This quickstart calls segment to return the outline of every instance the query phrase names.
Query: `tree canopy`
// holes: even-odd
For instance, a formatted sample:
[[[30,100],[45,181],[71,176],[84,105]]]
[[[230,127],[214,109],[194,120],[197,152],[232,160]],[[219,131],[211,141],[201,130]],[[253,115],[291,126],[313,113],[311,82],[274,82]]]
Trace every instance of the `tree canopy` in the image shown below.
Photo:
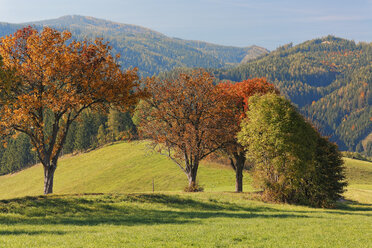
[[[45,180],[44,185],[44,193],[52,193],[54,172],[56,168],[58,158],[62,150],[71,123],[79,117],[83,110],[90,108],[96,109],[105,108],[110,104],[118,106],[124,109],[136,104],[138,99],[145,94],[137,89],[139,82],[136,69],[123,71],[110,52],[110,46],[98,38],[94,42],[70,40],[72,34],[66,31],[62,32],[46,27],[40,32],[31,27],[26,27],[13,34],[0,39],[0,54],[3,58],[3,71],[12,72],[2,76],[0,87],[2,108],[0,110],[0,130],[3,135],[14,131],[28,134],[40,160],[44,167]]]
[[[254,171],[254,179],[257,185],[263,189],[264,198],[275,201],[295,203],[325,207],[334,203],[340,196],[345,186],[343,164],[340,153],[335,145],[319,135],[315,129],[299,114],[291,103],[283,97],[272,94],[252,97],[246,119],[241,122],[241,130],[238,135],[238,140],[247,150],[247,156],[255,162]]]
[[[230,159],[230,164],[236,174],[236,192],[243,192],[243,171],[246,158],[245,154],[246,152],[245,148],[237,142],[236,134],[240,131],[240,122],[245,116],[246,111],[249,109],[249,98],[256,94],[265,94],[271,92],[277,92],[273,84],[268,83],[265,78],[252,78],[254,79],[249,79],[233,84],[229,82],[225,83],[221,83],[217,86],[221,91],[229,100],[230,105],[226,107],[235,113],[232,116],[230,112],[225,111],[229,116],[226,118],[233,118],[232,125],[227,126],[225,134],[226,138],[226,142],[223,147],[223,149]]]
[[[202,70],[195,70],[191,73],[180,73],[173,78],[164,79],[150,78],[145,82],[147,88],[151,96],[144,103],[142,107],[142,115],[141,130],[143,135],[152,139],[181,169],[187,175],[189,182],[189,187],[193,188],[196,184],[196,178],[199,162],[208,155],[220,148],[226,133],[226,127],[230,125],[233,120],[228,114],[224,114],[225,111],[232,113],[228,108],[226,104],[226,99],[219,90],[213,83],[213,77],[208,73]],[[217,118],[222,115],[225,118]]]

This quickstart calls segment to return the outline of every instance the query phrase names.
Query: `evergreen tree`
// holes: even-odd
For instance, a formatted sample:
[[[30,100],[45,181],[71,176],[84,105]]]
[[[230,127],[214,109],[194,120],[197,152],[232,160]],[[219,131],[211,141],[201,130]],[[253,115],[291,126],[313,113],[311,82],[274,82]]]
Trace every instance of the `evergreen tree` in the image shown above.
[[[77,151],[85,151],[91,147],[92,141],[92,137],[93,129],[92,131],[93,125],[91,116],[88,112],[84,112],[81,117],[79,123],[77,124],[77,128],[75,134],[74,149]]]
[[[74,121],[71,125],[67,134],[66,140],[65,144],[63,148],[63,154],[68,154],[73,152],[74,151],[75,135],[77,127],[77,123],[75,122]]]
[[[98,146],[101,146],[107,143],[107,137],[108,139],[107,135],[106,130],[103,124],[102,123],[99,127],[97,135],[97,138]]]
[[[110,109],[108,116],[107,126],[108,134],[108,139],[112,142],[119,140],[127,139],[131,139],[131,136],[136,135],[137,133],[136,129],[129,112],[124,112],[124,113],[114,109]]]
[[[4,151],[1,161],[1,167],[0,172],[5,174],[8,173],[16,172],[29,165],[37,163],[36,153],[31,150],[32,146],[28,137],[24,134],[19,134],[17,138],[9,138],[7,147]]]

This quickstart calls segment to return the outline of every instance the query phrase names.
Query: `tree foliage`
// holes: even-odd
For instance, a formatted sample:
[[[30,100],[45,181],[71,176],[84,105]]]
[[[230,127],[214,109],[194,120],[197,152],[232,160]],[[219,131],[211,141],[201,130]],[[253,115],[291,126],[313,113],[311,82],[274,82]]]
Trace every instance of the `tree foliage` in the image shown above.
[[[208,73],[202,70],[195,70],[191,74],[185,73],[181,73],[177,76],[173,78],[161,80],[156,78],[149,78],[145,83],[151,97],[146,100],[142,105],[142,113],[141,130],[143,135],[152,139],[159,146],[163,153],[167,154],[181,169],[188,177],[190,188],[195,187],[197,172],[199,166],[199,162],[208,155],[220,148],[226,133],[226,126],[231,124],[232,118],[227,118],[228,115],[222,113],[228,110],[225,99],[219,90],[213,83],[213,77]],[[227,117],[225,118],[218,118],[219,115]]]
[[[344,177],[342,157],[336,146],[320,136],[317,132],[296,110],[289,101],[284,98],[271,94],[252,97],[247,116],[241,123],[241,130],[238,135],[238,140],[247,150],[247,156],[255,162],[254,171],[254,179],[257,185],[263,189],[263,197],[269,200],[302,204],[325,207],[331,206],[340,196],[345,185],[343,181]]]
[[[246,159],[245,155],[246,151],[244,147],[237,142],[236,136],[240,129],[240,125],[241,119],[245,117],[245,114],[249,107],[249,98],[255,94],[259,94],[261,95],[270,92],[274,93],[276,90],[274,86],[266,81],[264,78],[253,78],[255,79],[250,79],[237,83],[233,84],[229,82],[219,84],[218,87],[229,100],[229,104],[228,108],[234,112],[232,116],[230,112],[224,111],[229,115],[227,118],[233,117],[232,125],[228,126],[225,133],[226,138],[226,142],[223,149],[230,159],[230,164],[236,174],[236,192],[243,192],[243,170]]]
[[[133,123],[131,116],[129,112],[121,112],[117,110],[113,109],[110,109],[108,116],[107,127],[107,139],[112,141],[110,142],[112,142],[120,140],[129,140],[136,139],[137,137],[137,131],[135,126]]]
[[[54,172],[56,168],[58,158],[62,150],[71,123],[78,118],[82,111],[89,108],[105,108],[110,103],[124,108],[134,105],[144,93],[132,91],[138,86],[138,78],[136,70],[122,71],[110,52],[110,47],[99,39],[92,43],[87,41],[79,42],[70,39],[71,35],[68,31],[62,32],[49,28],[45,28],[40,32],[31,27],[26,27],[9,36],[0,39],[0,53],[3,58],[3,70],[14,72],[14,77],[6,83],[0,85],[2,104],[0,112],[0,129],[3,134],[15,131],[27,134],[36,150],[39,160],[43,164],[45,177],[44,186],[44,194],[52,193]]]

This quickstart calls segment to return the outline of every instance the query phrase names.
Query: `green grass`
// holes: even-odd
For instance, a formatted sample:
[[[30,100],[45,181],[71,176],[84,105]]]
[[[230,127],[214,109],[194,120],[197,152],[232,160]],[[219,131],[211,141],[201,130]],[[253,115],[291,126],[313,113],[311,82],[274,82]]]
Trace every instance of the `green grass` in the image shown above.
[[[344,158],[346,167],[347,180],[349,184],[347,188],[347,192],[344,193],[345,197],[362,203],[368,203],[372,204],[372,163],[370,162],[357,160],[348,158]]]
[[[337,210],[316,209],[298,206],[267,204],[246,199],[244,194],[209,192],[211,193],[123,194],[83,195],[58,195],[20,198],[0,201],[0,247],[370,247],[372,238],[372,205],[350,204],[341,204]]]
[[[234,189],[234,172],[227,167],[210,162],[202,163],[198,176],[200,183],[207,191],[202,193],[183,193],[182,190],[187,183],[186,177],[177,166],[164,157],[149,150],[144,142],[114,144],[88,153],[61,158],[55,176],[55,195],[41,196],[42,188],[42,169],[40,165],[32,167],[15,174],[0,177],[0,215],[0,247],[246,247],[372,247],[372,163],[345,158],[349,185],[345,195],[350,201],[339,203],[336,209],[319,209],[283,204],[270,204],[252,200],[249,193],[238,194],[231,193]],[[249,174],[245,174],[245,191],[251,191]],[[155,189],[161,193],[151,193],[153,178],[155,182]]]
[[[95,192],[104,193],[147,192],[152,191],[152,183],[154,179],[155,191],[182,191],[187,184],[187,177],[175,164],[164,156],[156,153],[146,146],[149,143],[141,142],[132,142],[130,143],[120,143],[108,146],[91,152],[73,156],[64,157],[59,160],[57,169],[55,173],[54,188],[54,193],[91,193]],[[0,199],[17,197],[31,195],[40,195],[43,191],[43,171],[41,165],[37,165],[15,174],[0,177]],[[205,162],[201,164],[198,174],[198,179],[201,185],[204,186],[206,191],[234,191],[235,175],[233,171],[228,167],[209,162]],[[249,190],[253,189],[249,185],[249,175],[245,177],[247,184],[246,189]]]

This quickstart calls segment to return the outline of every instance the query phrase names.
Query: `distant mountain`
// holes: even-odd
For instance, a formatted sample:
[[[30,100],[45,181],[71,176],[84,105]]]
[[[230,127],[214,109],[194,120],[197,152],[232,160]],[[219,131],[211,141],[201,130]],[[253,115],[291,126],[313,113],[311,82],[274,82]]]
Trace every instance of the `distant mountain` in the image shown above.
[[[119,53],[122,55],[120,61],[123,67],[138,67],[142,76],[147,76],[170,70],[179,67],[197,67],[220,68],[236,65],[242,61],[246,61],[266,54],[270,51],[264,48],[255,46],[240,48],[241,47],[223,46],[200,41],[192,41],[175,38],[171,38],[150,29],[134,25],[124,24],[109,21],[90,17],[73,15],[71,16],[64,16],[56,19],[18,24],[0,23],[0,36],[7,35],[13,33],[18,29],[27,25],[34,25],[39,29],[44,26],[52,27],[61,30],[69,29],[75,39],[93,39],[97,37],[103,37],[105,41],[109,41],[114,53]]]
[[[241,81],[248,78],[257,77],[265,77],[279,88],[281,92],[294,102],[305,115],[314,122],[323,134],[331,136],[331,140],[336,141],[341,149],[363,152],[372,157],[372,43],[359,43],[339,38],[330,36],[319,39],[314,39],[295,46],[289,44],[279,48],[266,56],[240,65],[234,68],[217,71],[217,76],[221,79],[228,79],[234,81]]]

